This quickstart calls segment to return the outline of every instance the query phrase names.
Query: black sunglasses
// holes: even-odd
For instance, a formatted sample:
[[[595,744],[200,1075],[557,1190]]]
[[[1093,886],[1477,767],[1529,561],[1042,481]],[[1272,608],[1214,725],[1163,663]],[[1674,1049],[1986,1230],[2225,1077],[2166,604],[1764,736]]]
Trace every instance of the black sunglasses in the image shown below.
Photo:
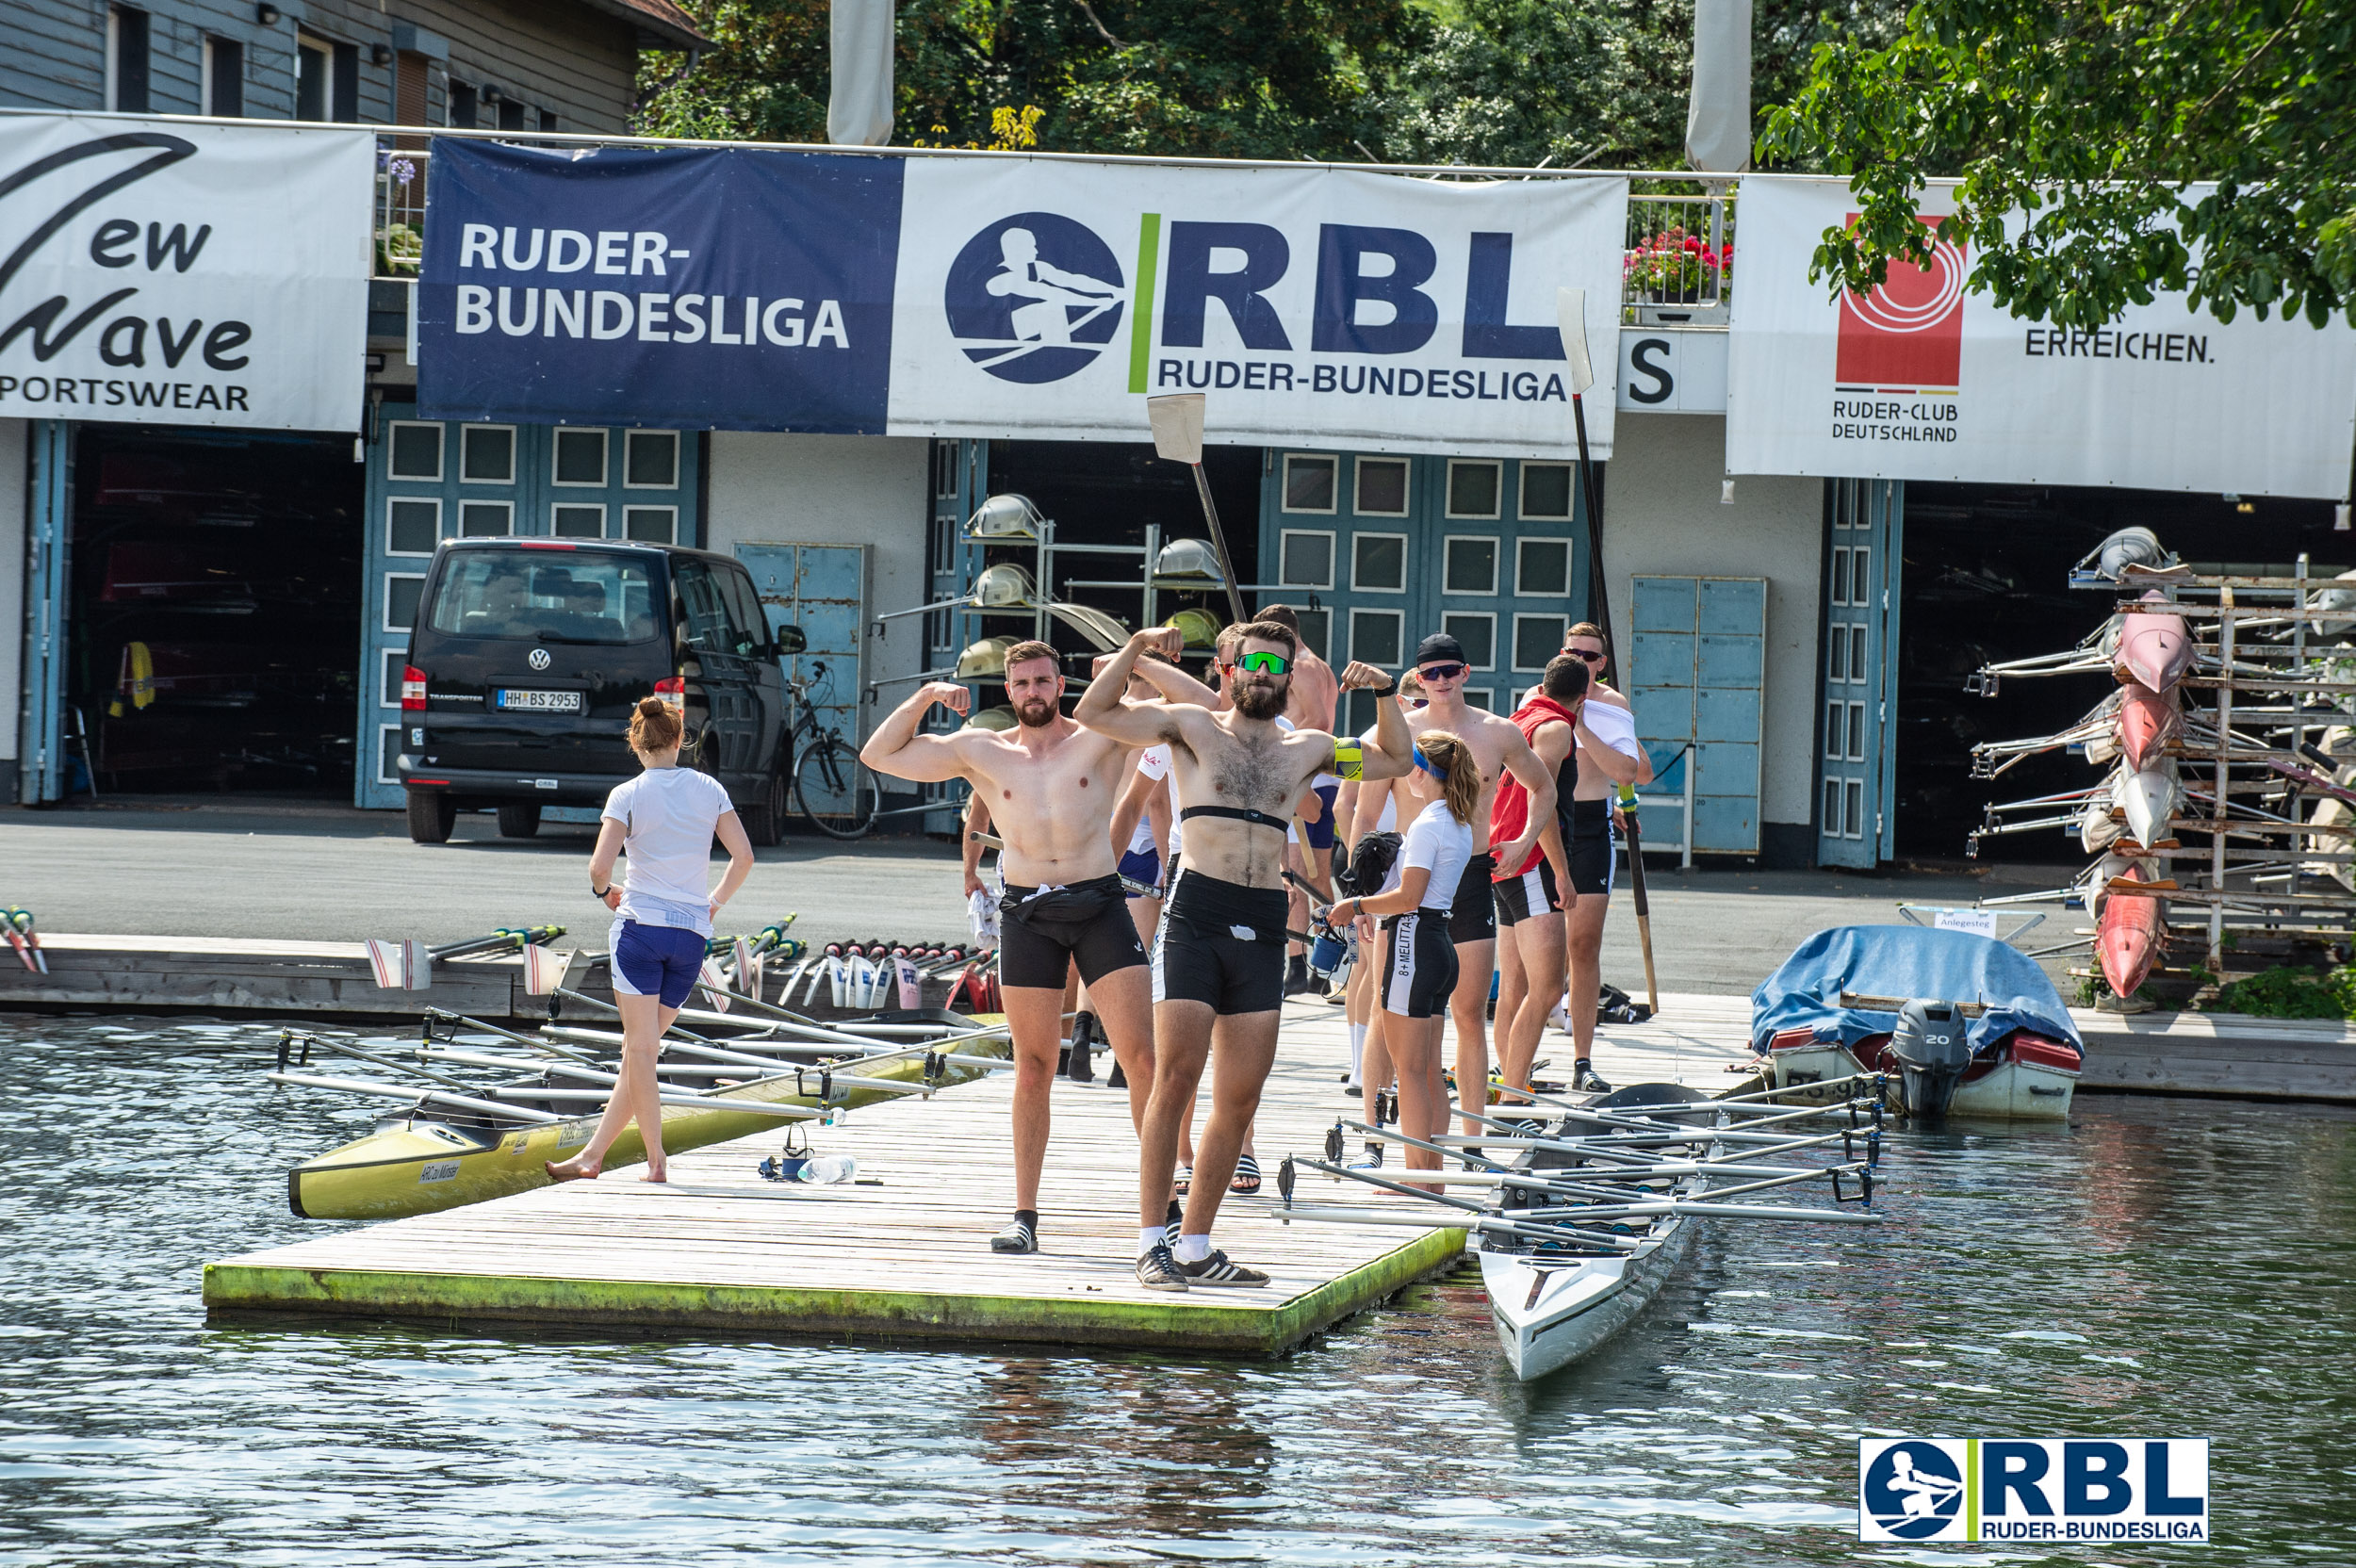
[[[1566,648],[1562,651],[1590,664],[1599,664],[1608,661],[1608,655],[1602,652]]]
[[[1418,675],[1427,679],[1449,680],[1457,678],[1465,673],[1468,666],[1462,662],[1442,662],[1418,666]]]

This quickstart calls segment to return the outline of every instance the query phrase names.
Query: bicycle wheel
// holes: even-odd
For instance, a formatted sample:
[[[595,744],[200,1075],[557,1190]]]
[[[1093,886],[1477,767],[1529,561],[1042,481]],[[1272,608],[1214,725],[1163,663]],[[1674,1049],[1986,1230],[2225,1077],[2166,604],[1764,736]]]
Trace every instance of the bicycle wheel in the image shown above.
[[[795,760],[794,792],[798,807],[805,817],[822,832],[838,839],[854,840],[870,833],[880,805],[881,787],[875,774],[858,760],[856,753],[830,735],[812,743]]]

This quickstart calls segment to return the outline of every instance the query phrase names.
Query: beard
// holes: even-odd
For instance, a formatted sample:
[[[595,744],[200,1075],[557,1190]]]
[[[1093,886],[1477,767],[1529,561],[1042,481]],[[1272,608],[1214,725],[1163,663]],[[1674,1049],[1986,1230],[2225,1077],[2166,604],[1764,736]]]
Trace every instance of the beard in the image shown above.
[[[1262,721],[1273,719],[1283,712],[1288,696],[1289,678],[1269,683],[1239,682],[1233,697],[1234,707],[1240,715],[1250,720]]]
[[[1058,714],[1056,702],[1039,697],[1016,706],[1016,716],[1021,727],[1031,728],[1043,728],[1051,725]]]

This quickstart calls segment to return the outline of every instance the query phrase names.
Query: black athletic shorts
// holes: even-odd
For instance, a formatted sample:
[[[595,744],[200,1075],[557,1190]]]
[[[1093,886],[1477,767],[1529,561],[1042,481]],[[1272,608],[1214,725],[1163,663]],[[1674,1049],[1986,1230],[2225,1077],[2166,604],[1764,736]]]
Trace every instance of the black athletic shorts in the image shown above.
[[[1251,889],[1186,870],[1174,879],[1153,950],[1153,1001],[1185,1000],[1207,1003],[1219,1017],[1278,1011],[1283,1002],[1287,894],[1284,889]]]
[[[1608,800],[1573,800],[1562,821],[1572,890],[1577,895],[1608,894],[1613,890],[1616,844],[1611,819],[1612,803]]]
[[[1309,849],[1330,851],[1336,842],[1335,806],[1340,785],[1336,782],[1314,786],[1314,792],[1322,803],[1323,808],[1317,822],[1301,824],[1304,846]]]
[[[1542,854],[1522,875],[1493,882],[1494,900],[1498,924],[1509,928],[1531,918],[1560,913],[1555,904],[1558,889],[1551,864]]]
[[[1493,858],[1485,852],[1472,856],[1461,879],[1447,917],[1449,939],[1456,944],[1496,939],[1498,920],[1491,890],[1495,866]]]
[[[1076,961],[1083,982],[1093,983],[1107,973],[1149,961],[1126,906],[1125,894],[1117,874],[1047,890],[1006,885],[1001,905],[1000,981],[1002,987],[1063,989],[1071,965]]]
[[[1383,963],[1380,1006],[1386,1012],[1413,1019],[1432,1019],[1446,1012],[1459,975],[1459,964],[1449,928],[1450,912],[1422,909],[1383,920]]]

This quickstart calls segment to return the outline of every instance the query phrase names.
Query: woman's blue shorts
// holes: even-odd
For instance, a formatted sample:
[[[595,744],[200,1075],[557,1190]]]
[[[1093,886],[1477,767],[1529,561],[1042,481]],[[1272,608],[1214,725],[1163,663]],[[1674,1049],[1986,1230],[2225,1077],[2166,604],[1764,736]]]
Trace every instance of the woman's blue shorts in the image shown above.
[[[656,996],[664,1007],[679,1008],[686,1003],[701,972],[707,953],[706,939],[692,929],[643,925],[634,920],[622,922],[612,957],[612,985],[616,993]]]

